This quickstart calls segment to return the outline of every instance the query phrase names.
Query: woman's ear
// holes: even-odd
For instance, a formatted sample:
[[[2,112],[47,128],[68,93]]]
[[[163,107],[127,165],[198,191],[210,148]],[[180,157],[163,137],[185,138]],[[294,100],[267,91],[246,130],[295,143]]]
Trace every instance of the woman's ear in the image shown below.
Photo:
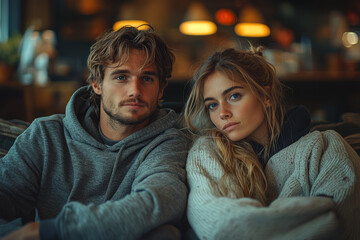
[[[101,95],[102,91],[101,88],[101,84],[95,81],[94,80],[91,84],[94,91],[97,95]]]
[[[270,107],[271,105],[271,101],[269,97],[266,97],[264,100],[265,105],[266,107]],[[265,86],[265,88],[269,95],[270,95],[270,90],[271,90],[270,86]]]

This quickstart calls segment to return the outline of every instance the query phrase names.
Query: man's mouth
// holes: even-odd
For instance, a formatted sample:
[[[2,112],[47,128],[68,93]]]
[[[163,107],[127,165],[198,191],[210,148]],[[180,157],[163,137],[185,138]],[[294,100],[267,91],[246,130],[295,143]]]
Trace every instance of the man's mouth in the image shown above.
[[[141,100],[137,99],[133,99],[131,100],[127,100],[120,103],[120,106],[126,106],[132,108],[141,108],[146,106],[146,104]]]

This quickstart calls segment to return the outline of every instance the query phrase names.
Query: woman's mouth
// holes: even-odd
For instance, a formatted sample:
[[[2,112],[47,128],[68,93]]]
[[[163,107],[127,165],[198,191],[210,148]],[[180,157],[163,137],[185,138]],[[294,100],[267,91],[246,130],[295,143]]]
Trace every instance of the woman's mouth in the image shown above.
[[[228,123],[224,125],[222,130],[225,131],[230,131],[237,127],[237,125],[240,123],[236,122],[232,122]]]

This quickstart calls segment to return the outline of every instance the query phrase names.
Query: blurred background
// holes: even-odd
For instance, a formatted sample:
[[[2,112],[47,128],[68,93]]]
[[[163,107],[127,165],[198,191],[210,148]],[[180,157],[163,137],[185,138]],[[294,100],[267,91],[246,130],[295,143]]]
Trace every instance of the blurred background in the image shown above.
[[[86,62],[90,47],[97,37],[107,30],[118,28],[123,20],[133,20],[144,21],[152,25],[159,34],[175,52],[176,60],[172,78],[164,98],[166,102],[173,104],[177,111],[181,111],[182,104],[186,99],[189,87],[188,83],[195,69],[215,50],[226,47],[247,48],[249,43],[265,46],[265,56],[276,67],[278,76],[289,88],[287,92],[290,104],[303,104],[310,110],[313,120],[333,122],[338,122],[344,112],[360,112],[360,0],[335,0],[321,1],[297,0],[132,0],[0,0],[0,118],[31,121],[35,118],[55,113],[63,113],[67,102],[75,89],[86,84],[87,73]],[[193,28],[191,20],[196,20],[195,33],[190,32]],[[208,24],[206,28],[199,26],[200,22]],[[250,28],[244,24],[250,23]]]

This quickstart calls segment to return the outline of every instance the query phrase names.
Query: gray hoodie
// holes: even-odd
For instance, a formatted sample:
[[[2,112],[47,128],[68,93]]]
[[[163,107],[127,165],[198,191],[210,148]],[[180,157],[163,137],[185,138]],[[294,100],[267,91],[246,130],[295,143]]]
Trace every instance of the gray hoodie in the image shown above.
[[[187,197],[184,168],[188,148],[186,138],[175,127],[178,118],[174,111],[167,109],[158,110],[153,116],[150,124],[110,147],[104,144],[98,130],[98,119],[93,108],[87,101],[89,94],[87,87],[82,87],[74,93],[67,106],[65,115],[59,114],[36,119],[16,140],[9,152],[0,161],[0,223],[5,223],[26,215],[36,208],[40,223],[40,236],[44,239],[135,239],[152,229],[167,222],[177,224],[183,216]]]

